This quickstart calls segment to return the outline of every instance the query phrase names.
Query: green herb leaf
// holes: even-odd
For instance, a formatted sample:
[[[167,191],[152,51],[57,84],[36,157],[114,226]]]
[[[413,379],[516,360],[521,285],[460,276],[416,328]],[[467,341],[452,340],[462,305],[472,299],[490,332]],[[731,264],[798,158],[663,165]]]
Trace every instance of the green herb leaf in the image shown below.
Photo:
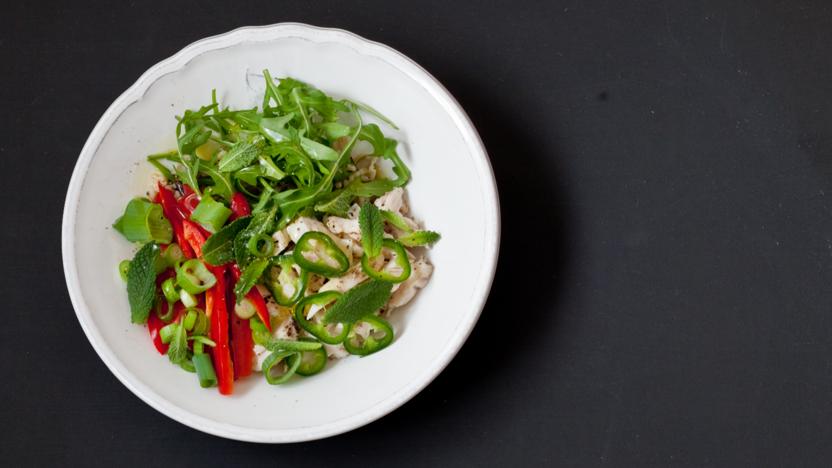
[[[382,216],[378,208],[371,203],[365,203],[361,208],[359,215],[359,221],[362,245],[365,252],[370,258],[376,257],[381,251],[384,233]]]
[[[300,144],[304,151],[313,159],[327,161],[334,161],[338,159],[338,154],[336,151],[329,147],[305,137],[300,137]]]
[[[404,231],[408,233],[412,232],[412,229],[402,217],[396,213],[386,210],[381,210],[381,214],[385,221],[386,221],[398,229]]]
[[[438,233],[431,231],[416,231],[398,238],[397,240],[402,244],[409,247],[422,246],[428,246],[437,242],[442,237]]]
[[[362,318],[375,312],[384,306],[391,296],[392,287],[392,283],[372,279],[367,282],[361,284],[349,290],[341,296],[327,312],[324,317],[324,322],[333,323],[338,322],[348,324],[356,322]]]
[[[258,146],[254,143],[248,142],[238,142],[223,156],[218,165],[219,172],[232,172],[243,168],[249,165],[258,158],[259,151]]]
[[[167,353],[169,359],[173,364],[181,365],[188,360],[188,350],[186,329],[180,324],[174,324],[174,329]]]
[[[362,182],[357,179],[347,185],[347,189],[356,196],[361,197],[370,197],[382,195],[394,189],[396,186],[392,181],[386,180],[375,180],[367,182]]]
[[[315,211],[330,214],[336,216],[345,217],[349,210],[352,202],[355,197],[349,190],[344,189],[335,191],[315,205]]]
[[[183,168],[176,168],[177,177],[191,187],[197,195],[201,196],[201,190],[199,186],[197,178],[200,165],[200,159],[194,156],[188,157],[180,154],[179,162],[182,164]]]
[[[207,165],[203,165],[198,169],[202,172],[208,175],[214,183],[212,193],[217,195],[229,201],[234,192],[233,186],[227,176],[218,171],[214,168]]]
[[[322,344],[318,342],[306,341],[283,340],[283,339],[270,338],[266,343],[262,345],[270,351],[274,352],[283,351],[312,351],[321,348]]]
[[[258,258],[251,261],[246,267],[242,269],[242,273],[240,279],[235,285],[234,290],[236,297],[236,302],[240,303],[242,300],[255,284],[269,264],[269,259],[263,258]]]
[[[131,310],[131,322],[139,324],[146,323],[155,298],[155,280],[156,276],[154,265],[159,254],[159,248],[153,241],[141,247],[131,262],[127,275],[127,284],[128,298]]]
[[[225,226],[208,238],[202,248],[203,259],[208,263],[215,266],[223,265],[234,260],[234,251],[233,246],[235,237],[242,231],[247,228],[253,218],[248,216],[237,219]]]
[[[393,172],[397,175],[397,179],[391,182],[396,186],[404,186],[409,180],[411,175],[409,170],[402,160],[401,160],[396,151],[397,141],[384,137],[379,127],[374,124],[366,124],[361,130],[361,139],[369,142],[374,148],[374,155],[385,158],[393,162]]]
[[[238,233],[234,239],[233,248],[234,258],[241,268],[245,267],[251,259],[251,254],[248,249],[248,243],[251,238],[263,234],[271,234],[273,227],[275,218],[277,211],[277,207],[273,206],[270,210],[257,212],[251,218],[249,225]]]

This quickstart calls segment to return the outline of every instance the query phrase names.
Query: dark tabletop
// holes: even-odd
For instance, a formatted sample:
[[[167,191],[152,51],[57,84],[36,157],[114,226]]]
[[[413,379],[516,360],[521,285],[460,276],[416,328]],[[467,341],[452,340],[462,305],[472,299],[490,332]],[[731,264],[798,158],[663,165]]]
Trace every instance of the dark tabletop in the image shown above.
[[[828,466],[832,461],[832,256],[832,12],[829,1],[572,1],[490,4],[410,3],[405,10],[394,2],[196,2],[147,6],[134,2],[107,2],[112,6],[48,5],[32,1],[6,2],[0,20],[0,168],[5,203],[0,211],[1,294],[6,319],[0,329],[0,464],[55,466],[152,464],[172,466],[254,463],[275,466],[471,465],[656,466]],[[74,163],[88,134],[108,105],[150,66],[200,38],[242,26],[292,21],[344,28],[402,51],[428,69],[455,95],[474,121],[490,154],[500,189],[503,237],[497,276],[481,320],[457,358],[426,390],[391,415],[351,433],[316,442],[278,446],[247,444],[208,436],[168,419],[132,395],[101,363],[78,325],[66,292],[60,258],[60,225],[65,192]]]

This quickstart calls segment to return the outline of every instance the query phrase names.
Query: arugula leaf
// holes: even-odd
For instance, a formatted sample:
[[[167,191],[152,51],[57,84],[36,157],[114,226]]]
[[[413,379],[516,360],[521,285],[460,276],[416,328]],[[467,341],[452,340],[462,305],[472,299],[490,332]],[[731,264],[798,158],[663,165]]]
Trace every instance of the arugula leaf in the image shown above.
[[[230,181],[225,175],[208,165],[204,165],[198,169],[208,175],[214,182],[212,193],[217,195],[229,201],[234,192],[234,189]]]
[[[183,168],[176,168],[177,177],[188,185],[200,196],[202,195],[197,179],[200,165],[200,159],[194,156],[187,158],[183,155],[180,155],[179,160],[183,167]]]
[[[188,350],[186,330],[185,327],[180,324],[174,324],[174,329],[167,353],[170,362],[179,365],[188,360]]]
[[[350,126],[341,123],[335,122],[326,122],[319,125],[323,131],[326,137],[330,140],[335,140],[341,137],[348,136],[352,130]]]
[[[313,203],[326,193],[331,191],[334,178],[340,168],[349,157],[350,152],[361,132],[362,126],[360,116],[355,109],[352,109],[354,115],[358,120],[358,125],[355,132],[348,143],[342,150],[328,175],[316,185],[299,190],[286,199],[281,206],[282,218],[292,218],[297,212]]]
[[[402,244],[409,247],[422,246],[426,246],[434,244],[441,238],[440,234],[433,231],[416,231],[398,238],[397,240]]]
[[[333,305],[326,313],[323,320],[328,323],[336,323],[336,322],[348,324],[354,323],[362,318],[375,312],[386,304],[391,295],[392,287],[392,283],[372,279],[349,290],[337,299]]]
[[[231,262],[234,258],[234,254],[233,245],[235,237],[242,231],[247,228],[252,219],[249,215],[235,220],[222,228],[208,238],[202,248],[202,255],[204,260],[211,265],[218,266]]]
[[[219,172],[230,172],[238,170],[250,165],[253,161],[257,159],[259,152],[258,145],[252,142],[238,142],[223,156],[218,165]]]
[[[281,169],[277,167],[273,160],[269,157],[261,154],[259,158],[260,167],[262,171],[262,176],[278,181],[287,176]]]
[[[361,234],[361,242],[366,254],[371,258],[375,257],[380,254],[382,246],[384,230],[383,227],[383,220],[378,208],[371,203],[365,203],[361,208],[359,215],[359,223]]]
[[[156,274],[154,266],[160,250],[156,243],[151,242],[144,245],[136,254],[130,264],[127,276],[127,284],[128,298],[131,310],[131,322],[139,324],[146,323],[155,298],[155,284]]]
[[[235,285],[234,290],[236,297],[236,302],[239,304],[245,296],[251,289],[263,273],[269,264],[269,259],[265,258],[258,258],[251,261],[246,267],[242,269],[242,273],[240,279]]]
[[[360,109],[374,116],[396,130],[399,130],[399,127],[387,117],[372,107],[366,104],[356,101],[349,100],[351,103]]]
[[[413,232],[411,228],[401,216],[396,213],[386,210],[381,210],[381,214],[385,221],[386,221],[398,229],[404,231],[407,233]]]
[[[364,197],[380,196],[394,189],[396,186],[392,181],[386,180],[375,180],[367,182],[361,182],[360,180],[356,179],[347,186],[350,192],[354,194],[355,196]]]
[[[389,138],[384,137],[379,127],[375,124],[366,124],[361,130],[361,139],[370,143],[373,147],[375,156],[383,157],[393,162],[393,171],[398,177],[392,182],[397,186],[404,186],[409,181],[411,174],[408,168],[400,158],[396,151],[397,141]]]
[[[338,159],[338,154],[334,149],[305,137],[300,137],[300,145],[307,154],[313,159],[327,161],[334,161]]]

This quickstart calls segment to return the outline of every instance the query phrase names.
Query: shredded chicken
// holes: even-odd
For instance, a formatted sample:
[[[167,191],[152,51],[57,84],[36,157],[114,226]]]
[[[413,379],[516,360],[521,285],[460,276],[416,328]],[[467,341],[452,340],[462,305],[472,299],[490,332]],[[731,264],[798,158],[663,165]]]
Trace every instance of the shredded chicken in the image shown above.
[[[409,210],[406,202],[404,198],[404,190],[398,187],[377,198],[374,203],[379,209],[380,209],[392,212],[400,216],[408,225],[413,230],[419,229],[419,225],[414,220],[407,216]]]
[[[350,355],[349,353],[342,344],[335,345],[323,344],[329,358],[336,359],[340,359]]]
[[[360,264],[358,264],[341,277],[333,278],[326,282],[319,290],[319,292],[330,291],[346,292],[367,279],[368,277],[363,271]]]
[[[422,258],[411,263],[411,273],[410,277],[398,286],[391,296],[386,307],[387,311],[403,306],[413,299],[418,290],[424,287],[427,283],[433,271],[433,267]]]
[[[360,241],[361,239],[361,234],[359,222],[357,219],[350,219],[333,216],[329,216],[324,219],[326,226],[333,234],[340,235],[346,235],[353,239]]]
[[[274,255],[276,255],[284,251],[288,246],[291,241],[291,239],[287,233],[283,229],[275,232],[272,236],[272,238],[275,242]]]

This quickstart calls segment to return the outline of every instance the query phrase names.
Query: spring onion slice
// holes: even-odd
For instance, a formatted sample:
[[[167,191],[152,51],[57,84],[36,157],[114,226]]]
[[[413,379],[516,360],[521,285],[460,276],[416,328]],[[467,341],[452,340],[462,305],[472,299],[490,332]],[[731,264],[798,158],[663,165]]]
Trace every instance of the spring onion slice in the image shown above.
[[[202,353],[200,354],[194,354],[192,358],[192,362],[195,369],[200,386],[204,388],[212,387],[217,385],[217,379],[210,356],[209,354]]]
[[[204,196],[191,215],[191,219],[199,224],[211,233],[217,232],[225,223],[231,214],[233,212],[221,203],[216,201],[209,195]]]
[[[171,224],[164,216],[161,205],[150,202],[142,198],[135,198],[127,204],[123,216],[119,218],[113,226],[118,231],[129,241],[144,243],[152,241],[163,244],[171,243],[173,232]]]

